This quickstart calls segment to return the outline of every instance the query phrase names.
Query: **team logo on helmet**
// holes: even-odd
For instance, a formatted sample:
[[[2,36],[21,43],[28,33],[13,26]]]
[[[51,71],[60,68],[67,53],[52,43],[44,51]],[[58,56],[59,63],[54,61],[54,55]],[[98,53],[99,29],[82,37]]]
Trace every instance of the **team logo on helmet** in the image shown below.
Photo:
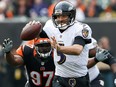
[[[55,14],[62,14],[62,10],[61,9],[57,9],[56,11],[55,9]]]
[[[83,37],[86,38],[88,36],[89,32],[87,29],[83,29],[82,32]]]

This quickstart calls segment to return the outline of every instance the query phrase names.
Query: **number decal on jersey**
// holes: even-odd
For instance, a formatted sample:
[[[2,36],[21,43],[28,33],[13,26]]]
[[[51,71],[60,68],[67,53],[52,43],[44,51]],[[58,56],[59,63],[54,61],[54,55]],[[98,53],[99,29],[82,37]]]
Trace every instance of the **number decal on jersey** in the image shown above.
[[[36,85],[38,86],[41,85],[41,79],[40,81],[41,77],[41,75],[37,72],[33,71],[30,73],[31,79],[32,77],[32,82]]]
[[[52,72],[43,72],[43,77],[48,77],[48,79],[45,85],[45,87],[48,87],[52,81],[52,80],[54,73]]]
[[[30,73],[31,79],[32,77],[32,82],[37,86],[43,85],[42,84],[42,78],[41,80],[42,76],[38,73],[39,72],[33,71]],[[46,83],[45,86],[45,87],[49,87],[51,82],[52,82],[52,79],[54,75],[54,73],[55,72],[51,71],[46,72],[48,71],[44,72],[43,73],[43,77],[48,78]]]
[[[66,60],[66,56],[62,53],[58,51],[57,50],[57,55],[60,56],[60,60],[56,63],[60,64],[63,64]],[[59,45],[64,46],[64,44],[60,44],[59,42]]]

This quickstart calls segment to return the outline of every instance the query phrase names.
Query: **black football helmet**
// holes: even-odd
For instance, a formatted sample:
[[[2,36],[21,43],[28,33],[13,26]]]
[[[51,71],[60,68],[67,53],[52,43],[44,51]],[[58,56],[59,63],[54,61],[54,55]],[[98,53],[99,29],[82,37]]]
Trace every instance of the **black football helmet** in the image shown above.
[[[65,1],[60,1],[62,2],[57,3],[54,8],[52,16],[52,19],[55,26],[56,27],[62,30],[64,30],[68,28],[70,26],[74,24],[76,12],[76,8],[69,2]],[[61,15],[63,16],[66,15],[69,17],[67,18],[69,19],[65,20],[64,19],[64,24],[62,24],[63,21],[62,21],[57,20],[57,17]]]

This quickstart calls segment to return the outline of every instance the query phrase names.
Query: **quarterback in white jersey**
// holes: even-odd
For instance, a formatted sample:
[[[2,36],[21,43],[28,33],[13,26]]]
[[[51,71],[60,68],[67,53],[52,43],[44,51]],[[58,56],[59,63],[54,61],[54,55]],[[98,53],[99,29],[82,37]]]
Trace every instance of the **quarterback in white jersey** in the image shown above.
[[[89,87],[89,82],[87,65],[88,61],[88,50],[89,52],[88,45],[86,44],[91,43],[91,36],[92,32],[90,27],[86,24],[81,23],[75,20],[76,9],[75,8],[72,4],[66,1],[60,1],[55,7],[53,12],[52,19],[48,20],[43,28],[43,30],[51,40],[51,46],[55,48],[54,51],[54,59],[56,67],[55,74],[56,77],[55,78],[57,79],[56,82],[59,82],[61,86],[59,87]],[[75,83],[77,82],[81,83],[79,84]],[[56,87],[56,84],[53,86]]]
[[[87,67],[88,57],[88,47],[85,45],[81,54],[79,55],[74,55],[62,54],[62,57],[60,53],[59,55],[58,53],[55,49],[54,52],[54,58],[56,66],[56,73],[54,74],[64,77],[78,77],[85,76],[87,73],[87,69],[86,65]],[[60,44],[65,46],[69,46],[73,45],[74,40],[76,36],[78,36],[82,37],[86,39],[90,39],[91,37],[91,30],[89,26],[85,24],[86,29],[88,33],[88,35],[89,36],[85,37],[83,35],[84,32],[83,32],[85,28],[83,28],[83,25],[85,25],[80,23],[76,21],[75,21],[74,25],[70,27],[65,31],[62,34],[59,30],[59,29],[54,27],[53,24],[52,20],[51,20],[47,21],[47,22],[43,29],[47,34],[49,37],[49,38],[53,36],[55,37],[59,45]],[[63,61],[58,61],[62,58],[61,57],[67,58]],[[61,62],[62,64],[59,63]],[[62,63],[63,62],[65,63]]]

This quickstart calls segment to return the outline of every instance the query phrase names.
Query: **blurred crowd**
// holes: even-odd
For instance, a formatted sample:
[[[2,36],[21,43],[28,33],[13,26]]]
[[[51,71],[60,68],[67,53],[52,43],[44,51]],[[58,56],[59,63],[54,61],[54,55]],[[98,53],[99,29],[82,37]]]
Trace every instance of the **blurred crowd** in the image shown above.
[[[0,20],[4,20],[6,18],[10,19],[16,17],[36,18],[39,17],[51,17],[54,5],[58,2],[62,0],[0,0]],[[116,0],[67,0],[69,1],[77,7],[77,19],[81,21],[82,21],[86,18],[91,18],[96,17],[108,19],[112,19],[116,17]]]

